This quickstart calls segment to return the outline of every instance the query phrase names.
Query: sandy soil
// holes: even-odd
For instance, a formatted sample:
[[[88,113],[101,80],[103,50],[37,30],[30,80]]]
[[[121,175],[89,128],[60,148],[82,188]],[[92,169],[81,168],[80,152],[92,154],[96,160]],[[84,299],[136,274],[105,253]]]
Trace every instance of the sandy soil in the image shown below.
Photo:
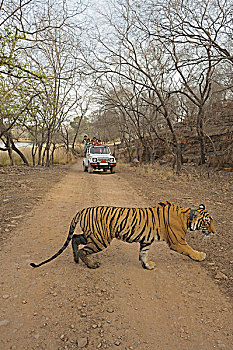
[[[198,207],[201,202],[205,204],[206,208],[214,218],[217,234],[208,239],[203,238],[202,232],[187,233],[187,241],[198,250],[207,252],[207,259],[202,264],[224,293],[233,298],[233,244],[232,240],[233,210],[233,173],[228,171],[219,171],[212,168],[197,168],[194,166],[185,166],[181,175],[177,176],[173,174],[169,165],[156,163],[153,168],[145,166],[141,168],[133,168],[127,167],[122,169],[121,174],[151,205],[165,199],[182,206]]]
[[[227,222],[222,222],[220,213],[209,192],[208,187],[204,190],[196,186],[189,188],[188,183],[173,178],[167,179],[165,183],[160,179],[138,173],[135,177],[135,169],[123,169],[115,174],[83,173],[80,161],[69,168],[31,171],[17,168],[12,176],[12,184],[20,172],[19,180],[28,184],[9,192],[7,185],[1,184],[1,192],[3,208],[2,227],[3,232],[0,255],[1,269],[0,349],[38,349],[42,350],[73,349],[124,349],[157,350],[232,349],[232,300],[229,293],[231,280],[230,270],[221,263],[221,248],[226,249],[230,256],[231,246],[222,243],[221,237],[215,238],[214,244],[219,251],[215,258],[212,244],[197,240],[198,236],[190,237],[192,246],[203,245],[208,257],[206,262],[197,263],[168,249],[165,243],[154,244],[151,250],[151,258],[158,264],[154,271],[143,270],[138,260],[138,246],[116,241],[105,251],[99,254],[98,259],[103,263],[99,269],[91,270],[82,264],[77,265],[73,262],[71,246],[53,262],[34,270],[28,265],[31,261],[38,262],[48,257],[60,248],[66,237],[71,219],[78,210],[84,207],[93,205],[148,206],[162,199],[172,200],[178,204],[193,205],[208,199],[208,207],[217,219],[216,226],[219,233],[229,227]],[[226,277],[217,278],[211,272],[213,267]],[[2,170],[2,179],[9,179],[11,171],[7,173]],[[224,196],[220,199],[220,194],[215,194],[218,200],[224,202]]]

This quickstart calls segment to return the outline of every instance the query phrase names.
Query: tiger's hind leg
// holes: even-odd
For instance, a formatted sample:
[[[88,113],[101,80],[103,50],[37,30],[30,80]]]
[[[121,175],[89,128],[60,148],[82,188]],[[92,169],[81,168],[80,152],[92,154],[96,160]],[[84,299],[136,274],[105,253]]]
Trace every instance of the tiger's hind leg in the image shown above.
[[[140,243],[140,246],[139,259],[141,262],[143,268],[148,269],[150,270],[155,268],[156,264],[152,261],[149,261],[148,258],[148,254],[151,244],[152,243]]]
[[[77,263],[79,263],[79,246],[80,244],[83,245],[87,244],[87,240],[83,234],[74,234],[72,238],[72,245],[74,261]]]
[[[90,255],[95,254],[105,249],[111,243],[109,242],[108,242],[103,239],[100,241],[96,239],[92,236],[93,237],[89,237],[87,242],[85,246],[81,249],[78,252],[78,258],[79,258],[88,266],[86,267],[92,268],[94,269],[99,267],[100,266],[100,262],[96,261],[93,261]]]

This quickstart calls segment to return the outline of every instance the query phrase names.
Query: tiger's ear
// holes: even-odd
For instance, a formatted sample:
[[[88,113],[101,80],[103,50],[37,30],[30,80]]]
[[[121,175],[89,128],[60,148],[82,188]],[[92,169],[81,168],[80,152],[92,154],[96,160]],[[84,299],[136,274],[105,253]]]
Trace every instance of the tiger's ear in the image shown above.
[[[204,204],[200,204],[199,207],[199,209],[201,209],[205,210],[205,205]]]

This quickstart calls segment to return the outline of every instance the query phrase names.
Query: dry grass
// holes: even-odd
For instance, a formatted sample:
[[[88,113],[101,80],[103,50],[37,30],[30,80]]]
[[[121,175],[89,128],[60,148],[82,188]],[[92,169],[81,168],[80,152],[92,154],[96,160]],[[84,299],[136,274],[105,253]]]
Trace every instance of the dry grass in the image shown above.
[[[148,164],[139,164],[139,166],[134,166],[131,164],[120,161],[118,162],[120,170],[121,169],[125,169],[126,170],[130,167],[134,167],[135,171],[136,174],[148,176],[153,176],[157,177],[161,179],[166,179],[169,177],[176,178],[178,181],[179,177],[175,172],[175,171],[171,166],[167,164],[162,166],[158,163]]]
[[[54,153],[54,164],[57,164],[64,165],[75,161],[75,157],[71,154],[71,152],[67,153],[65,149],[60,147],[61,148],[56,149]],[[10,160],[8,154],[8,152],[4,151],[0,151],[0,166],[10,166]],[[31,147],[23,147],[19,149],[25,156],[27,159],[30,165],[34,164],[32,162]],[[13,152],[12,155],[14,163],[14,165],[23,165],[23,161],[22,160],[17,153]],[[77,146],[76,151],[80,154],[81,150],[79,146]],[[38,155],[36,155],[36,165],[38,160]]]
[[[163,166],[158,165],[160,164],[155,163],[153,164],[145,164],[136,169],[140,175],[154,176],[158,177],[162,179],[166,179],[169,177],[177,177],[177,176],[174,170],[169,165]]]
[[[126,171],[129,167],[134,169],[135,173],[136,174],[144,176],[155,177],[161,180],[173,180],[177,182],[182,182],[186,181],[187,182],[200,183],[212,181],[216,181],[220,175],[224,177],[224,172],[219,173],[215,168],[211,168],[205,165],[201,166],[194,164],[183,164],[179,176],[176,172],[176,169],[173,169],[172,164],[166,163],[161,164],[160,160],[150,164],[146,164],[142,163],[137,166],[132,165],[134,164],[125,163],[124,161],[120,160],[118,163],[118,168]]]
[[[67,153],[64,148],[60,148],[56,150],[54,154],[54,164],[64,165],[70,163],[71,163],[75,161],[75,157],[73,156],[71,152]]]

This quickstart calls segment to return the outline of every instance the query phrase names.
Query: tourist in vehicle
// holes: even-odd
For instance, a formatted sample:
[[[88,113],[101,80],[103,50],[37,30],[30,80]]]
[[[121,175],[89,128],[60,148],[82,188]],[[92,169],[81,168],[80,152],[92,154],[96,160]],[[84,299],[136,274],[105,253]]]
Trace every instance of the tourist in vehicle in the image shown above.
[[[84,152],[86,155],[86,149],[87,139],[87,135],[84,135],[83,141],[82,141],[84,145]]]
[[[86,140],[85,138],[85,142],[83,139],[84,145],[84,153],[86,157],[87,150],[90,145],[90,140],[88,137]]]
[[[96,145],[98,145],[98,141],[95,136],[94,138],[93,136],[93,143],[94,147]]]

